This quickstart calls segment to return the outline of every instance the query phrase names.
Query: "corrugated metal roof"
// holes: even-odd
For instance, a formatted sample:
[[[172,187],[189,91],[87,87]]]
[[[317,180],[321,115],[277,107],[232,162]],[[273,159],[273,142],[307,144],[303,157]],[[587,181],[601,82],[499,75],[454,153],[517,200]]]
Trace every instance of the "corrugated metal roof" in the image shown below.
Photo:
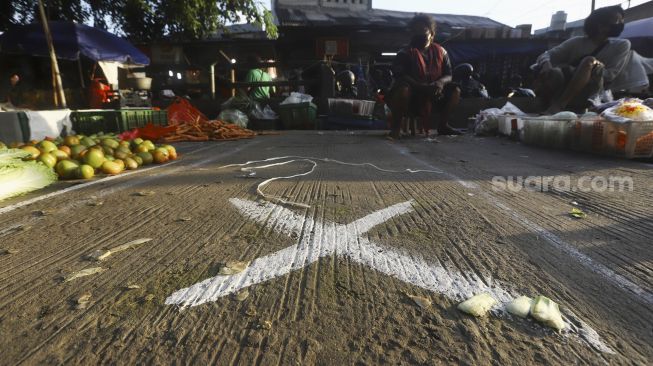
[[[307,26],[354,26],[363,27],[368,26],[401,27],[407,26],[408,22],[416,13],[378,9],[364,10],[353,10],[347,9],[282,5],[277,4],[275,11],[280,27]],[[508,26],[486,17],[464,15],[442,14],[431,14],[439,25],[445,25],[451,27],[480,28],[503,28]]]
[[[260,39],[266,39],[267,35],[263,29],[261,25],[253,23],[244,23],[242,24],[234,24],[226,26],[225,29],[219,29],[215,32],[207,37],[207,39],[239,38]]]

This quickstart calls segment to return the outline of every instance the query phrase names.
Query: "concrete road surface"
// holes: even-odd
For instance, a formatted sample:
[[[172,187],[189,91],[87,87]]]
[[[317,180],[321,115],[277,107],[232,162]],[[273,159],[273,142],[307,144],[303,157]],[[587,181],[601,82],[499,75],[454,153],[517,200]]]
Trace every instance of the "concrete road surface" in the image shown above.
[[[62,181],[46,190],[0,204],[0,364],[177,364],[260,365],[493,364],[651,364],[653,357],[653,169],[646,163],[529,147],[500,138],[457,137],[390,142],[380,133],[321,132],[289,132],[239,142],[178,144],[182,157],[174,163],[81,184]],[[545,295],[560,304],[566,327],[559,333],[531,319],[512,316],[504,310],[513,297]],[[477,319],[456,309],[459,302],[483,291],[495,298],[498,304],[485,316]],[[153,239],[122,251],[114,249],[102,262],[87,258],[94,254],[145,238]],[[576,207],[587,215],[577,220],[568,214]]]

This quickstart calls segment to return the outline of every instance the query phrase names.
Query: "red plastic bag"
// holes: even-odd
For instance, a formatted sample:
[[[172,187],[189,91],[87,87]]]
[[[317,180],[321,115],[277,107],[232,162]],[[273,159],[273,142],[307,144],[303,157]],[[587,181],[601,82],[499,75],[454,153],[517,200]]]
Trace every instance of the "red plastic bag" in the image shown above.
[[[121,140],[125,140],[129,141],[139,137],[145,139],[153,140],[155,141],[160,139],[167,135],[175,132],[177,128],[177,125],[169,126],[159,126],[148,123],[147,125],[141,128],[136,128],[132,130],[123,132],[119,136]]]
[[[147,125],[141,128],[136,129],[138,132],[141,138],[152,140],[157,140],[167,135],[176,131],[177,127],[176,125],[168,126],[164,127],[155,125],[148,123]]]
[[[118,135],[121,140],[125,141],[129,141],[134,139],[140,137],[140,134],[138,129],[132,129],[134,130],[126,131]]]
[[[177,97],[173,103],[167,108],[167,112],[169,125],[176,125],[186,123],[192,123],[198,121],[208,121],[208,118],[197,109],[187,100],[183,98]]]

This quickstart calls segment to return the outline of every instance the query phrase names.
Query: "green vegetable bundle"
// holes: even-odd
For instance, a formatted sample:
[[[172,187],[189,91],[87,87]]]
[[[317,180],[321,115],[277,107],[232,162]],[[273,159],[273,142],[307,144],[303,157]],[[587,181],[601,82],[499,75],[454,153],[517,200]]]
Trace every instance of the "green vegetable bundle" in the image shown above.
[[[23,161],[22,159],[29,156],[29,153],[22,150],[14,149],[8,150],[0,150],[0,201],[23,194],[46,187],[57,180],[57,176],[50,168],[43,164],[35,161]]]

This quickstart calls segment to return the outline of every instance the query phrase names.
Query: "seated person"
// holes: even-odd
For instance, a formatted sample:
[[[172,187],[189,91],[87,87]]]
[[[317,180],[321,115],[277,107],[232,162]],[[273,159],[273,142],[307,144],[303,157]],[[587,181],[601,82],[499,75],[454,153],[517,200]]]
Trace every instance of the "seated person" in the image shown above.
[[[624,39],[614,38],[620,35],[624,27],[624,11],[619,5],[595,9],[586,19],[584,25],[585,36],[571,38],[539,56],[533,68],[539,71],[538,79],[536,83],[536,94],[542,97],[546,114],[553,114],[568,108],[582,110],[589,105],[588,99],[603,90],[604,86],[608,86],[620,74],[626,63],[630,50],[630,42]]]
[[[461,134],[448,125],[449,116],[454,107],[458,104],[460,96],[460,89],[451,82],[452,69],[448,54],[444,48],[434,42],[436,31],[436,23],[429,15],[418,14],[409,22],[410,43],[407,47],[399,51],[393,63],[394,82],[386,97],[386,102],[392,113],[392,119],[391,138],[399,138],[400,125],[404,117],[421,119],[423,132],[428,136],[433,109],[439,116],[437,131],[440,135]]]
[[[0,103],[8,103],[16,107],[24,105],[25,86],[21,79],[20,75],[16,72],[11,72],[9,75],[8,82],[3,86],[3,90],[0,96]]]
[[[348,70],[343,70],[337,74],[336,79],[336,89],[338,98],[352,99],[357,98],[358,94],[356,83],[356,79],[355,75],[352,71]]]
[[[453,72],[453,82],[461,89],[461,98],[489,98],[487,90],[483,84],[473,77],[474,73],[474,70],[472,65],[468,63],[464,63],[456,66]]]
[[[653,58],[647,58],[642,56],[635,51],[631,50],[628,55],[626,65],[622,71],[609,86],[609,88],[615,97],[632,96],[638,96],[645,97],[650,95],[649,89],[650,85],[649,75],[653,74]]]

